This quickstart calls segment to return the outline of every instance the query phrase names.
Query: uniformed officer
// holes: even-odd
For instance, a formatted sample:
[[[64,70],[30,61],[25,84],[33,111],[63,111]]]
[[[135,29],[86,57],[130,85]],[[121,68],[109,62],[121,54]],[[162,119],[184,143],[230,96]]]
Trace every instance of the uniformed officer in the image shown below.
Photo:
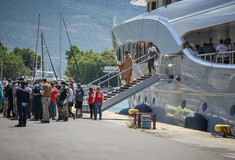
[[[28,89],[26,88],[27,82],[23,81],[24,82],[19,83],[19,87],[16,92],[17,102],[17,107],[19,115],[19,123],[14,127],[26,127],[27,115],[27,106],[29,102],[30,98],[30,93]]]
[[[66,88],[66,82],[62,81],[64,82],[61,82],[61,87],[62,87],[60,91],[60,94],[58,96],[58,104],[57,102],[58,109],[59,119],[58,117],[57,121],[61,120],[68,121],[68,106],[67,108],[68,104],[69,92],[68,88]]]

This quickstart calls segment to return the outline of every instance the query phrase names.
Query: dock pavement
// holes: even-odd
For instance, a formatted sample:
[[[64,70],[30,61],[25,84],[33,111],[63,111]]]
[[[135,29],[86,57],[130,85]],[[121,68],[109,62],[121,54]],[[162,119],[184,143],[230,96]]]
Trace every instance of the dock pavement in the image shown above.
[[[131,118],[127,116],[117,114],[107,111],[103,113],[103,120],[94,120],[88,119],[88,114],[84,114],[84,119],[69,120],[68,122],[60,122],[52,121],[48,124],[43,124],[37,121],[28,121],[27,127],[17,128],[13,126],[18,122],[6,118],[0,117],[0,160],[71,160],[75,159],[86,160],[167,160],[220,160],[235,159],[235,139],[221,138],[215,138],[209,133],[192,130],[157,122],[157,126],[156,130],[146,129],[140,129],[128,128]]]

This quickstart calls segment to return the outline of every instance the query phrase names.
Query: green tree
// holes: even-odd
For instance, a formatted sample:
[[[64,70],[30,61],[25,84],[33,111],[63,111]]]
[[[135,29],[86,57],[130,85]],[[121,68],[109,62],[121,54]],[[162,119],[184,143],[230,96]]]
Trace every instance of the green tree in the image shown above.
[[[23,63],[24,63],[26,67],[30,68],[31,71],[33,71],[35,62],[35,55],[36,55],[34,51],[33,51],[28,48],[22,48],[24,49],[17,47],[15,47],[12,52],[16,55],[21,56],[23,59]],[[41,65],[41,55],[39,54],[37,54],[37,68],[39,69]]]
[[[115,66],[116,64],[114,53],[113,51],[104,50],[102,53],[98,53],[94,52],[91,50],[83,52],[76,46],[72,46],[73,51],[78,64],[78,67],[84,84],[87,84],[91,82],[96,79],[97,79],[105,74],[103,71],[105,66]],[[66,73],[65,71],[66,76],[70,77],[77,81],[79,81],[79,77],[77,68],[72,54],[71,50],[67,50],[66,53],[68,62],[67,64]],[[115,78],[109,82],[114,87],[117,83],[117,78]]]
[[[4,57],[5,61],[3,68],[3,77],[6,77],[8,79],[15,79],[20,76],[29,76],[31,72],[31,70],[24,65],[22,57],[18,55],[15,55],[11,53],[7,53]]]

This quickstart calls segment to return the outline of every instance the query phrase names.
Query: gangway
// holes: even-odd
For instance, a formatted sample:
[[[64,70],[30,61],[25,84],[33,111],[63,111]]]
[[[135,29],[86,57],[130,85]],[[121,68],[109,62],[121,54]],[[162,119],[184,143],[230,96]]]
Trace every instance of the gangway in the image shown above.
[[[122,86],[104,96],[104,101],[102,107],[102,111],[104,111],[110,108],[124,100],[133,95],[149,87],[154,84],[160,82],[158,81],[163,80],[167,83],[166,84],[175,80],[175,81],[179,81],[178,80],[176,77],[167,75],[157,74],[151,75],[153,74],[146,74],[141,76],[135,80],[131,81],[131,85],[127,87],[128,86]],[[100,85],[110,80],[111,79],[120,75],[126,71],[138,66],[141,65],[145,66],[146,65],[142,65],[150,59],[145,59],[141,61],[140,60],[144,58],[147,55],[143,55],[145,56],[140,57],[133,61],[134,64],[133,67],[131,67],[97,84]],[[99,81],[106,76],[109,76],[112,72],[108,74],[105,74],[107,75],[101,77],[94,81],[87,85],[91,85]],[[150,58],[153,58],[157,56],[158,55],[154,55]],[[159,64],[160,68],[162,68],[162,66],[163,65]],[[114,71],[113,70],[113,74],[118,72]],[[139,63],[134,63],[137,62]]]

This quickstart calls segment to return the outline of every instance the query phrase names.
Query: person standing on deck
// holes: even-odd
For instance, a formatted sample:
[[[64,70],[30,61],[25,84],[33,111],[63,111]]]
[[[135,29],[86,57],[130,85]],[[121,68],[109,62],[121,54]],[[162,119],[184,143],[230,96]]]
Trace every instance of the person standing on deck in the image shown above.
[[[133,68],[130,67],[133,67],[132,57],[130,56],[129,51],[125,51],[125,61],[121,62],[123,63],[118,64],[120,71],[120,72],[124,71],[126,72],[121,73],[121,80],[124,80],[126,84],[125,86],[129,86],[131,85],[130,82],[131,81]]]
[[[78,112],[80,109],[80,114],[82,118],[83,114],[82,116],[82,110],[83,102],[84,92],[83,88],[82,88],[80,83],[78,83],[77,86],[77,88],[75,92],[76,96],[75,97],[76,105],[75,103],[76,113],[76,117],[78,117]]]
[[[51,97],[51,92],[52,88],[50,84],[48,83],[46,78],[43,78],[42,81],[44,83],[42,91],[43,101],[43,120],[40,122],[45,123],[50,123],[49,118],[49,108]]]
[[[101,121],[102,117],[102,106],[104,97],[103,96],[103,92],[102,92],[100,87],[98,85],[97,90],[97,92],[95,94],[95,99],[93,99],[94,106],[95,108],[94,113],[94,117],[96,121],[97,118],[97,110],[99,110],[99,118]]]
[[[90,119],[93,119],[94,109],[94,103],[93,103],[95,99],[95,90],[94,92],[92,87],[90,87],[89,90],[90,92],[88,94],[88,98],[87,98],[90,110]]]
[[[27,83],[27,82],[22,81],[24,82],[20,82],[19,87],[16,92],[17,100],[17,104],[19,116],[19,123],[14,127],[26,127],[27,119],[27,106],[29,102],[30,98],[30,94],[29,90],[25,87]]]

